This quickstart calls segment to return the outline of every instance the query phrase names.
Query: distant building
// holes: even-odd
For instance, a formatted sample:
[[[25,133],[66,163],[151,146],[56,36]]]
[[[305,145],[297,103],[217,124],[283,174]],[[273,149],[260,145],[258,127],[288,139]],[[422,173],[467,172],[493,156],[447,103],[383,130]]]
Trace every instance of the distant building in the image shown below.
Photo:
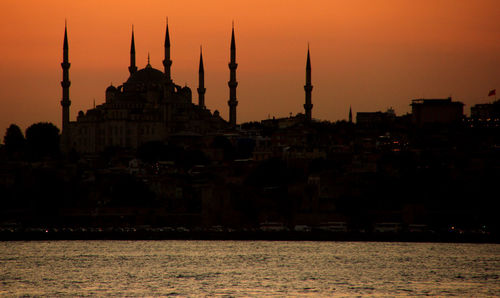
[[[361,127],[373,127],[378,126],[384,124],[391,123],[396,117],[394,110],[390,108],[385,112],[380,111],[376,112],[356,112],[356,124]]]
[[[446,124],[450,124],[459,123],[463,118],[463,102],[454,102],[450,96],[449,98],[443,99],[414,99],[411,104],[412,108],[412,122],[420,127],[427,124],[437,123]]]
[[[205,99],[204,72],[202,55],[200,52],[198,99],[198,104],[192,103],[192,93],[190,87],[177,85],[172,81],[169,31],[167,23],[164,48],[163,71],[153,68],[150,63],[148,54],[148,64],[142,69],[138,70],[136,63],[134,33],[132,28],[130,56],[129,77],[122,85],[116,86],[110,85],[105,92],[105,103],[86,111],[79,111],[76,121],[70,121],[70,107],[69,88],[71,84],[69,77],[69,50],[66,26],[64,38],[62,70],[63,68],[62,93],[62,135],[61,144],[64,151],[76,150],[81,153],[90,153],[101,152],[109,147],[117,147],[135,149],[145,142],[154,141],[162,141],[172,138],[197,139],[237,128],[237,105],[236,90],[238,83],[236,79],[236,53],[234,25],[232,29],[230,52],[230,79],[228,83],[229,91],[229,121],[222,120],[218,111],[211,112],[206,107]],[[312,122],[312,89],[310,53],[308,48],[307,54],[304,114],[278,121],[279,127],[288,127],[300,122]]]
[[[500,100],[496,100],[496,101],[492,103],[482,104],[477,104],[471,107],[471,119],[475,125],[491,127],[495,127],[500,126]]]
[[[165,56],[163,61],[164,71],[153,68],[150,64],[149,57],[145,68],[138,70],[136,64],[134,34],[132,30],[129,72],[130,76],[123,84],[116,87],[112,85],[105,90],[105,102],[85,112],[79,111],[76,121],[69,121],[69,108],[71,104],[69,97],[69,68],[67,32],[65,28],[63,52],[63,79],[61,83],[63,91],[63,97],[61,104],[63,109],[62,130],[62,146],[64,151],[73,150],[82,153],[91,153],[100,152],[109,147],[118,147],[135,149],[145,142],[154,141],[163,141],[170,137],[190,135],[201,136],[232,128],[236,125],[236,80],[234,29],[232,33],[230,70],[231,78],[229,86],[230,92],[230,119],[229,123],[221,118],[218,111],[212,113],[206,107],[204,97],[205,92],[203,62],[200,52],[198,104],[192,103],[192,93],[190,87],[174,84],[171,75],[170,42],[167,23],[165,39]]]
[[[295,116],[286,117],[280,118],[275,118],[263,120],[261,122],[262,125],[269,127],[275,127],[281,129],[282,129],[294,126],[299,123],[301,123],[305,121],[305,115],[301,113],[299,113]]]

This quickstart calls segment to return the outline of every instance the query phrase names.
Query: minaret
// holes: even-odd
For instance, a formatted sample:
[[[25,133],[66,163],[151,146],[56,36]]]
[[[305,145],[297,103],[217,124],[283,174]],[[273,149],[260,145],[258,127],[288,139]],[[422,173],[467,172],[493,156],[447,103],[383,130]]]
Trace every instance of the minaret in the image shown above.
[[[304,107],[305,111],[306,121],[311,121],[312,117],[312,108],[313,106],[311,102],[311,95],[313,87],[311,84],[311,65],[310,60],[309,45],[308,48],[307,56],[306,69],[306,83],[304,87],[305,93],[305,102]]]
[[[234,23],[233,21],[232,32],[231,42],[230,57],[230,63],[228,64],[230,71],[230,79],[228,83],[230,90],[230,97],[228,103],[230,109],[229,114],[229,121],[231,126],[234,127],[236,126],[236,109],[238,102],[236,99],[236,89],[238,84],[236,80],[236,70],[238,65],[236,62],[236,52],[234,32]]]
[[[134,33],[134,29],[132,25],[132,35],[131,42],[130,57],[130,61],[129,72],[131,75],[137,71],[136,62],[135,48]]]
[[[349,123],[352,123],[352,109],[350,105],[349,114]]]
[[[205,93],[206,89],[204,86],[204,70],[203,63],[202,50],[200,45],[200,53],[199,72],[199,86],[197,89],[199,97],[199,101],[198,103],[199,107],[204,108],[205,108]]]
[[[168,82],[172,82],[171,75],[171,69],[172,61],[170,55],[170,43],[169,34],[168,19],[167,17],[166,31],[164,47],[164,57],[165,57],[163,61],[164,68],[164,72],[166,76]]]
[[[69,150],[69,118],[70,108],[71,102],[69,98],[69,88],[71,84],[69,77],[69,70],[70,66],[69,59],[69,51],[67,33],[67,27],[65,22],[65,27],[63,47],[63,61],[61,65],[63,72],[63,77],[61,82],[62,90],[62,98],[61,102],[62,110],[62,142],[63,150]]]

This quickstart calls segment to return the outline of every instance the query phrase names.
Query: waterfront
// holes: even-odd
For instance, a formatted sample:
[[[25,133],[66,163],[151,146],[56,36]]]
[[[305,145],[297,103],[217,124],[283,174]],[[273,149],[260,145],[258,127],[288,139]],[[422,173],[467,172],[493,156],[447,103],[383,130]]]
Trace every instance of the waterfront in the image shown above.
[[[0,294],[9,296],[38,295],[59,296],[68,295],[73,296],[90,295],[94,296],[199,295],[261,296],[266,295],[324,296],[339,295],[391,295],[400,296],[431,295],[500,296],[500,246],[496,244],[404,243],[370,242],[305,242],[283,241],[30,241],[26,242],[0,242],[0,260],[2,264],[0,274]]]

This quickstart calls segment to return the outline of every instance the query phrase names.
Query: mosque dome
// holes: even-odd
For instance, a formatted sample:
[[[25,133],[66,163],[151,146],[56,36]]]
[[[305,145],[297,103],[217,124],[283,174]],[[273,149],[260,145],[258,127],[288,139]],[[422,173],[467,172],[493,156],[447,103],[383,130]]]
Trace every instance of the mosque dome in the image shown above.
[[[106,101],[107,102],[108,102],[112,100],[115,96],[118,91],[118,89],[111,84],[109,87],[108,86],[105,93]]]
[[[108,88],[107,86],[106,92],[116,92],[117,90],[117,88],[111,84]]]
[[[148,64],[146,67],[132,74],[127,81],[127,84],[143,84],[152,83],[159,84],[163,82],[165,78],[164,73],[161,71],[152,67]]]

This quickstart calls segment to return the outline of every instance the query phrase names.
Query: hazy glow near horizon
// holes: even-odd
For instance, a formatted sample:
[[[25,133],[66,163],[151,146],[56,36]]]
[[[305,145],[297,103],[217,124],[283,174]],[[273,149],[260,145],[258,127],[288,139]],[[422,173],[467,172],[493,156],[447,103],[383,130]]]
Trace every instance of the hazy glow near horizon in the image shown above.
[[[75,120],[78,111],[92,108],[94,98],[97,104],[104,102],[104,91],[109,84],[120,85],[128,78],[128,71],[131,27],[134,23],[138,68],[144,68],[150,52],[152,66],[162,70],[165,19],[168,15],[172,50],[172,78],[178,85],[186,84],[193,90],[193,102],[197,102],[197,84],[199,48],[202,44],[205,65],[206,105],[211,110],[219,110],[224,118],[228,118],[228,70],[231,21],[235,22],[238,71],[238,122],[261,120],[270,116],[283,117],[303,111],[306,52],[308,42],[311,49],[313,118],[333,121],[347,118],[350,105],[354,112],[385,110],[392,106],[398,115],[408,113],[410,100],[414,98],[452,97],[465,103],[465,113],[473,104],[491,102],[495,98],[487,96],[490,89],[500,89],[500,2],[496,0],[422,0],[336,1],[332,0],[304,1],[146,1],[46,1],[24,0],[1,3],[3,15],[0,19],[0,130],[2,137],[9,123],[16,123],[24,129],[34,122],[49,121],[61,126],[61,69],[64,20],[68,20],[70,75],[71,120]]]

